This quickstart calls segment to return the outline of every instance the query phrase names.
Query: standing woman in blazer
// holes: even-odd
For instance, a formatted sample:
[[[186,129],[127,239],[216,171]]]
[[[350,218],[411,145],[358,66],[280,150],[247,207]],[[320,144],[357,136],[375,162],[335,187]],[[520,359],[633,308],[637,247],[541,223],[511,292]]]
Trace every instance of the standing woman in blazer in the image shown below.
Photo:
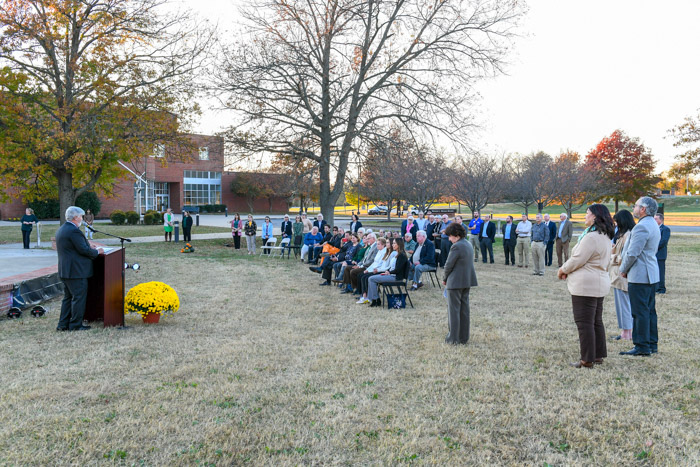
[[[244,229],[247,241],[247,245],[248,255],[255,255],[256,249],[256,244],[255,246],[256,238],[257,226],[253,218],[252,214],[248,214],[248,220],[245,224]]]
[[[362,228],[362,223],[360,222],[359,217],[357,214],[353,214],[351,218],[350,228],[350,232],[353,233],[357,233],[358,229]]]
[[[231,222],[231,230],[234,243],[234,247],[236,250],[240,249],[240,242],[243,230],[243,222],[240,217],[240,213],[236,213],[233,220]]]
[[[184,210],[183,213],[183,217],[182,221],[184,242],[191,242],[191,230],[193,223],[193,219],[188,211]]]
[[[620,210],[613,217],[614,222],[617,227],[617,231],[613,240],[611,263],[609,269],[614,295],[618,326],[622,333],[612,339],[617,340],[632,340],[633,318],[632,319],[630,300],[628,292],[628,283],[627,278],[623,277],[619,274],[619,269],[622,259],[624,248],[630,236],[630,232],[635,227],[635,222],[632,214],[627,210]]]
[[[469,297],[470,288],[478,286],[474,265],[474,253],[472,245],[466,239],[466,228],[462,225],[452,221],[445,229],[445,233],[452,245],[449,251],[444,268],[443,284],[445,285],[448,303],[448,321],[449,331],[444,342],[450,344],[467,344],[470,336],[470,320]]]
[[[593,204],[586,210],[585,223],[586,227],[572,251],[571,256],[558,271],[558,279],[567,280],[567,285],[572,297],[573,314],[578,330],[580,345],[580,361],[570,364],[577,368],[591,368],[595,364],[601,364],[607,355],[604,324],[602,318],[604,297],[610,292],[610,280],[608,269],[610,263],[614,228],[612,218],[607,207],[601,204]]]

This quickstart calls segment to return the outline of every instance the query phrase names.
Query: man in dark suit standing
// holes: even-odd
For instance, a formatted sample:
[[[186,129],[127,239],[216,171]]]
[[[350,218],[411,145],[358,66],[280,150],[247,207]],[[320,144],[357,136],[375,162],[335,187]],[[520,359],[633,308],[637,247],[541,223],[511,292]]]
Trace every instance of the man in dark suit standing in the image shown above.
[[[544,214],[544,221],[546,226],[549,230],[549,239],[545,247],[545,266],[551,266],[553,261],[553,250],[555,241],[557,237],[557,226],[555,222],[550,220],[550,214]]]
[[[66,221],[58,230],[55,237],[58,256],[58,273],[64,285],[64,295],[57,330],[62,331],[69,330],[73,331],[90,329],[90,326],[83,326],[83,319],[87,296],[88,280],[93,274],[93,266],[92,262],[100,253],[104,253],[103,248],[95,249],[91,248],[89,242],[81,232],[79,228],[83,220],[84,211],[80,207],[72,206],[66,209],[65,215]]]
[[[448,321],[449,331],[444,342],[451,344],[467,344],[470,334],[470,320],[469,297],[470,288],[478,286],[477,279],[473,263],[473,246],[465,240],[466,230],[461,224],[451,223],[445,231],[452,245],[444,269],[443,283],[446,288],[446,295],[448,302]]]
[[[482,256],[483,263],[487,263],[487,250],[490,258],[490,263],[494,263],[493,244],[495,242],[496,228],[496,224],[490,221],[490,215],[483,215],[483,223],[478,234],[478,238]]]
[[[516,227],[513,223],[513,217],[509,215],[506,220],[506,223],[501,226],[501,229],[503,237],[503,243],[505,258],[505,266],[509,265],[509,258],[510,256],[512,266],[515,266],[515,250],[517,238],[517,235],[515,231]]]
[[[666,294],[665,279],[665,262],[667,258],[667,246],[671,233],[669,228],[664,225],[664,215],[660,213],[657,213],[654,218],[659,226],[661,236],[656,255],[659,269],[659,280],[658,287],[656,291],[657,294]]]

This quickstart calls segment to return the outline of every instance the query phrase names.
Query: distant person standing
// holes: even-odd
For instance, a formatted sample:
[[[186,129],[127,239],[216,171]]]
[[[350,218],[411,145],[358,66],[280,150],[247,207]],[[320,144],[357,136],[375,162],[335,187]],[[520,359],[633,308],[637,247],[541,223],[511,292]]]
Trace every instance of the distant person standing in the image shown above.
[[[163,216],[164,222],[164,233],[166,242],[172,241],[172,235],[174,223],[174,216],[172,212],[171,208],[167,208],[167,209]]]
[[[570,240],[573,235],[573,223],[568,219],[568,215],[565,213],[560,214],[560,222],[556,236],[556,249],[558,260],[558,266],[560,267],[569,259],[569,244]]]
[[[545,246],[545,266],[551,266],[553,262],[553,250],[557,232],[557,227],[555,222],[550,220],[550,214],[544,214],[544,222],[548,229],[549,233],[549,239]]]
[[[546,245],[549,240],[549,230],[545,224],[544,224],[542,215],[538,213],[536,216],[536,224],[532,226],[531,234],[532,244],[532,255],[534,271],[532,275],[544,276],[545,260],[545,255]]]
[[[264,222],[262,226],[262,245],[263,247],[267,246],[268,242],[273,238],[273,225],[269,216],[266,216]],[[263,248],[263,254],[269,255],[271,250],[268,248]]]
[[[639,199],[634,207],[633,216],[640,219],[631,232],[630,237],[624,249],[622,261],[619,268],[620,276],[628,278],[628,290],[633,320],[633,328],[632,337],[634,348],[620,354],[634,356],[648,356],[652,353],[656,353],[658,349],[657,315],[656,311],[655,294],[659,279],[659,269],[656,257],[660,240],[660,230],[653,218],[658,208],[658,204],[653,198],[645,196]]]
[[[191,242],[191,230],[193,223],[193,219],[188,211],[183,211],[183,217],[182,221],[184,242]]]
[[[92,213],[90,209],[87,209],[85,214],[83,217],[83,221],[86,227],[85,228],[85,237],[91,239],[93,239],[93,234],[92,230],[89,229],[93,227],[93,225],[95,218],[94,214]]]
[[[516,228],[517,240],[516,247],[518,254],[518,268],[524,267],[527,268],[529,263],[530,249],[530,240],[532,228],[532,224],[528,219],[527,214],[522,214],[522,221],[517,224]]]
[[[666,294],[665,277],[665,262],[667,258],[667,247],[671,232],[669,228],[664,225],[664,215],[658,212],[654,217],[656,222],[659,226],[660,232],[660,241],[656,255],[659,268],[659,284],[656,293],[659,294]]]
[[[248,219],[244,226],[244,231],[246,236],[247,244],[248,255],[255,255],[256,251],[256,240],[257,226],[253,218],[252,214],[248,214]]]
[[[616,231],[613,241],[612,253],[609,271],[614,294],[616,311],[618,326],[621,331],[618,336],[613,337],[614,340],[632,340],[633,320],[631,312],[630,301],[628,291],[628,280],[619,274],[619,268],[622,261],[623,252],[635,223],[633,215],[627,210],[621,209],[612,217],[616,227]]]
[[[23,249],[30,249],[30,238],[33,227],[38,222],[38,218],[34,215],[34,211],[30,208],[26,208],[25,215],[21,219],[21,229],[23,241]]]
[[[440,230],[440,252],[441,250],[439,261],[440,266],[443,268],[448,256],[450,248],[452,244],[449,240],[449,236],[445,232],[447,227],[452,223],[446,214],[442,214],[442,222],[439,228]]]
[[[505,265],[509,265],[509,257],[512,266],[515,266],[515,251],[517,236],[513,222],[513,217],[509,215],[506,220],[506,222],[501,228],[502,233],[503,237],[503,245],[505,257]]]
[[[446,232],[452,245],[450,252],[444,267],[443,283],[446,288],[446,294],[448,302],[448,325],[449,331],[444,342],[450,344],[467,344],[470,336],[470,319],[469,296],[470,288],[478,285],[474,267],[473,248],[470,243],[465,240],[466,230],[463,225],[452,223],[447,227]]]
[[[243,230],[243,222],[240,217],[240,213],[236,213],[233,220],[230,222],[231,226],[232,237],[234,242],[234,247],[236,250],[240,249],[240,242]]]
[[[481,229],[483,222],[480,216],[479,212],[474,212],[473,217],[470,221],[468,226],[470,235],[469,236],[469,240],[472,246],[474,258],[474,262],[478,262],[480,246]]]
[[[80,231],[79,227],[83,221],[84,212],[80,207],[72,206],[65,211],[66,222],[58,229],[55,237],[58,257],[58,273],[64,285],[64,296],[61,307],[61,312],[57,328],[58,331],[74,330],[88,330],[90,326],[83,326],[83,322],[88,288],[88,280],[93,274],[93,267],[92,262],[99,254],[104,252],[102,248],[96,249],[91,248],[88,241]]]
[[[494,263],[493,244],[495,241],[496,229],[496,225],[490,221],[490,215],[485,215],[478,235],[483,263],[487,263],[487,252],[490,259],[490,263]]]

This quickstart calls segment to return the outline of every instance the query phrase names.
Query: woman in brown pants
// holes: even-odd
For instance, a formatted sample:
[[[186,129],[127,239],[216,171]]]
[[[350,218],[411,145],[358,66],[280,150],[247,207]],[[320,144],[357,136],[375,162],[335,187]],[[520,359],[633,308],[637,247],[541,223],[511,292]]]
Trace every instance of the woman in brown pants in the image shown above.
[[[611,240],[614,234],[613,220],[607,207],[601,204],[593,204],[587,210],[585,220],[586,228],[573,249],[571,256],[558,271],[558,279],[567,280],[567,285],[572,297],[573,316],[578,329],[581,355],[580,360],[572,365],[577,368],[585,367],[590,368],[595,364],[601,364],[607,355],[604,326],[602,321],[603,301],[610,289],[610,279],[608,273],[612,245]]]

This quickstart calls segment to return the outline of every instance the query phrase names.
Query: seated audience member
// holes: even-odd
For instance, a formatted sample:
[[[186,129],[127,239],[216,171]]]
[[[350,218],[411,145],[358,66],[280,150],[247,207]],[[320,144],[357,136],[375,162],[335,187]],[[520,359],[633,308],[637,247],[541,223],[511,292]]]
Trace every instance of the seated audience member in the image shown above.
[[[389,243],[385,238],[378,239],[377,252],[374,262],[358,277],[358,289],[360,296],[357,304],[369,303],[369,299],[367,299],[367,280],[372,276],[389,270],[391,259],[396,256],[396,252],[392,251],[392,247],[388,247]]]
[[[413,238],[411,234],[410,233],[406,233],[404,237],[404,242],[405,254],[406,252],[407,256],[411,256],[414,253],[417,242],[413,240]]]
[[[318,233],[318,228],[314,226],[309,233],[306,234],[304,238],[304,244],[301,249],[301,261],[303,262],[306,254],[309,253],[308,262],[310,263],[312,258],[310,257],[313,253],[313,248],[322,242],[323,238],[319,232]]]
[[[321,267],[310,267],[311,270],[318,273],[321,273],[325,281],[319,285],[326,286],[330,285],[333,268],[336,264],[344,260],[349,250],[351,255],[355,252],[351,249],[354,245],[349,241],[346,242],[343,242],[339,248],[340,250],[338,253],[331,255],[323,262]],[[350,237],[349,233],[345,233],[345,236]]]
[[[362,245],[359,235],[353,234],[351,238],[352,245],[346,254],[344,260],[334,264],[333,269],[335,277],[334,282],[339,282],[338,287],[343,288],[342,280],[345,268],[349,266],[353,266],[359,263],[362,259],[368,247],[366,245]]]
[[[345,285],[345,289],[340,293],[353,293],[353,288],[357,286],[357,279],[366,269],[370,265],[374,262],[377,252],[377,238],[374,233],[370,233],[365,237],[365,241],[368,247],[361,261],[357,262],[357,264],[345,268],[343,276],[343,284]]]
[[[392,248],[396,254],[390,261],[389,269],[380,274],[369,277],[367,289],[367,297],[370,301],[370,307],[376,307],[381,306],[381,302],[379,298],[378,289],[379,284],[388,282],[401,281],[405,280],[406,268],[408,261],[404,248],[403,239],[396,239]]]
[[[422,273],[436,270],[435,246],[426,236],[424,231],[418,231],[416,236],[418,241],[416,248],[410,259],[411,267],[409,272],[408,279],[413,281],[412,289],[416,290],[424,285],[421,280]]]
[[[406,220],[402,222],[401,229],[401,234],[403,237],[406,233],[410,233],[413,239],[415,240],[415,236],[418,229],[418,224],[414,220],[413,216],[409,215]]]
[[[324,224],[324,228],[325,232],[322,238],[322,241],[314,245],[313,252],[313,258],[310,262],[310,264],[317,264],[322,250],[324,245],[331,242],[333,237],[330,226],[328,224]],[[337,232],[337,227],[335,229]]]

